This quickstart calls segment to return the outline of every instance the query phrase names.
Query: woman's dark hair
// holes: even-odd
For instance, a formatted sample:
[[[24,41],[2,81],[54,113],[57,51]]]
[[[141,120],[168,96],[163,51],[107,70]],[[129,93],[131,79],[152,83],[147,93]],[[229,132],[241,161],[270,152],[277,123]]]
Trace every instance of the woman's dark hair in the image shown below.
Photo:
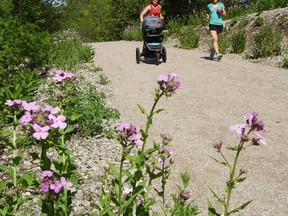
[[[150,3],[151,4],[153,4],[153,0],[151,0]],[[160,0],[158,0],[158,3],[156,4],[160,4]]]

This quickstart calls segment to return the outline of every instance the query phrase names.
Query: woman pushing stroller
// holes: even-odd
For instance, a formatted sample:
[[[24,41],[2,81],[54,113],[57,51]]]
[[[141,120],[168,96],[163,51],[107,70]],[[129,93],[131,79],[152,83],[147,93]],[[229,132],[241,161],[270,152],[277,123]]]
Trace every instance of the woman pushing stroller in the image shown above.
[[[145,9],[141,12],[140,17],[141,24],[143,22],[145,14],[147,16],[158,16],[163,22],[164,18],[162,15],[162,13],[161,9],[162,9],[160,4],[160,0],[151,0],[150,4],[144,8]]]

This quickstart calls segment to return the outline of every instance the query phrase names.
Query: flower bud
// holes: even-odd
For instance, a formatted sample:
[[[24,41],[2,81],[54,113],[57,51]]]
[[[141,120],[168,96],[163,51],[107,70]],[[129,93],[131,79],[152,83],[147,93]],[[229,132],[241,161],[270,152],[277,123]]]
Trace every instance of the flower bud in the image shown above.
[[[190,198],[191,196],[189,192],[187,191],[182,191],[179,195],[180,200],[183,202],[184,202]]]
[[[221,150],[222,145],[222,141],[218,142],[220,143],[215,143],[214,146],[215,149],[220,152]]]

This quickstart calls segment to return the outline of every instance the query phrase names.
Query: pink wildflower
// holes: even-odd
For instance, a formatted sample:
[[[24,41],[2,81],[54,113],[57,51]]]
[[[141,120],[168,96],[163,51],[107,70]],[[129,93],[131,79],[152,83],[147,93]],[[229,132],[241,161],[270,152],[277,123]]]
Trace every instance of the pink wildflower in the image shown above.
[[[67,125],[64,121],[66,120],[65,116],[61,115],[57,116],[59,117],[55,117],[55,116],[50,114],[48,118],[52,121],[51,127],[56,128],[64,129],[68,126]]]
[[[5,105],[9,106],[13,106],[14,104],[15,103],[11,100],[7,100],[5,103]]]
[[[40,106],[38,105],[34,102],[26,103],[28,102],[24,101],[22,103],[23,108],[27,111],[31,111],[35,110],[36,111],[40,110]]]
[[[181,85],[179,81],[179,77],[174,73],[169,72],[167,76],[163,75],[158,76],[158,77],[157,81],[160,86],[161,90],[165,91],[169,95],[174,94],[176,90],[181,88]]]
[[[63,187],[64,188],[65,188],[70,191],[72,190],[71,186],[72,188],[72,183],[71,182],[67,182],[65,178],[66,177],[61,177],[60,180],[61,178],[61,183]]]
[[[60,181],[54,180],[53,184],[50,185],[50,189],[54,190],[54,191],[57,195],[63,187],[62,183],[58,182]]]
[[[46,126],[42,127],[37,124],[35,124],[34,123],[33,128],[35,131],[35,133],[33,133],[33,137],[38,140],[43,139],[43,140],[47,139],[48,135],[49,135],[47,131],[49,130],[49,126]]]
[[[45,183],[42,183],[40,187],[42,191],[47,192],[49,191],[49,185]]]
[[[24,125],[29,123],[33,121],[32,115],[28,112],[26,112],[20,119],[19,121],[21,125]]]
[[[53,176],[53,172],[49,170],[45,170],[47,171],[43,171],[41,175],[43,178],[46,177],[52,178]]]
[[[245,131],[245,129],[247,125],[243,123],[244,124],[237,125],[239,124],[233,125],[230,126],[230,131],[237,131],[235,132],[239,135],[243,135]]]

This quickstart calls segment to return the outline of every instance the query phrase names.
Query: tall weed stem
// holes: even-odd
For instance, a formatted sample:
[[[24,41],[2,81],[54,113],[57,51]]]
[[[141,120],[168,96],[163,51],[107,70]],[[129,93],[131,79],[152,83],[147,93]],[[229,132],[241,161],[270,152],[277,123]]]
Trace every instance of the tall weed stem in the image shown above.
[[[164,91],[163,91],[158,95],[157,93],[156,96],[154,103],[148,116],[147,117],[147,121],[145,131],[145,136],[143,142],[141,153],[143,155],[148,134],[149,129],[152,124],[152,120],[154,113],[154,111],[158,102],[163,95],[164,95]]]
[[[13,126],[14,124],[13,139],[13,160],[14,158],[13,163],[13,181],[14,187],[17,187],[17,165],[15,161],[15,160],[17,156],[17,136],[16,127],[17,117],[15,113],[14,116],[14,122]]]

